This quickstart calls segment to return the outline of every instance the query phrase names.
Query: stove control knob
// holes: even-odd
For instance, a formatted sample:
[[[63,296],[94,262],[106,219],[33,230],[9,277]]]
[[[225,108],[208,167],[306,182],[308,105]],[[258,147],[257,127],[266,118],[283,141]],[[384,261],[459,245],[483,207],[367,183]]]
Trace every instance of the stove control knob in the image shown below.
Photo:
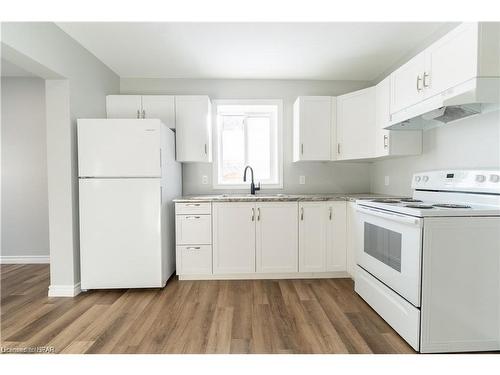
[[[423,182],[427,182],[429,179],[429,177],[427,176],[423,176]]]
[[[485,181],[486,179],[487,178],[483,175],[476,175],[476,181],[481,183]]]
[[[420,176],[416,176],[415,178],[416,182],[420,182],[421,178]]]
[[[498,183],[500,180],[500,176],[498,175],[492,174],[490,177],[490,181],[496,183]]]

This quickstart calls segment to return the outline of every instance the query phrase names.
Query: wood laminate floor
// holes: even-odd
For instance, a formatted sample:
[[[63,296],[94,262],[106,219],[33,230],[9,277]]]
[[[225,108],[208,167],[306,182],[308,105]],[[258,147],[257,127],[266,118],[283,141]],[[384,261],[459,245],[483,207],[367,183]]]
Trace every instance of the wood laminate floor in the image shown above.
[[[179,281],[173,278],[164,289],[91,291],[72,298],[47,298],[49,279],[49,265],[1,265],[1,347],[16,348],[46,346],[53,347],[56,353],[411,353],[415,352],[353,291],[353,282],[349,279],[219,281]]]

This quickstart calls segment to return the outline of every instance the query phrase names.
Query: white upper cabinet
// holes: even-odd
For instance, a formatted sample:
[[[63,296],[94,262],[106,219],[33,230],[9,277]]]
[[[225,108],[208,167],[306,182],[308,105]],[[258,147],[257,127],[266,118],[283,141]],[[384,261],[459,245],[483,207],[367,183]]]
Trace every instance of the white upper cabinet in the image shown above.
[[[336,99],[329,96],[301,96],[295,101],[293,111],[293,136],[294,140],[293,151],[293,161],[325,161],[330,160],[331,156],[332,122],[332,101]]]
[[[106,104],[107,118],[114,118],[159,119],[171,129],[175,129],[175,101],[174,96],[166,95],[108,95],[106,98]]]
[[[390,124],[390,105],[391,79],[388,77],[376,85],[376,93],[375,97],[376,109],[376,119],[375,136],[374,140],[375,144],[375,157],[381,157],[393,155],[416,155],[421,153],[422,149],[422,133],[420,130],[410,131],[391,131],[383,129]]]
[[[374,144],[375,132],[375,87],[364,89],[337,97],[337,143],[336,152],[338,160],[372,158],[375,154],[375,148]]]
[[[256,204],[256,273],[289,273],[298,272],[298,234],[297,229],[298,223],[297,214],[298,206],[297,202],[261,202]]]
[[[106,95],[106,106],[107,118],[112,119],[119,119],[124,118],[135,119],[142,118],[142,99],[141,95]]]
[[[500,77],[500,23],[462,23],[391,74],[391,114],[392,114],[419,103],[423,100],[445,92],[471,79],[478,77]]]
[[[176,159],[180,162],[211,162],[212,158],[211,135],[212,135],[211,120],[211,103],[208,96],[175,96],[175,103],[176,143]]]
[[[423,77],[425,66],[425,57],[424,53],[421,53],[395,71],[390,75],[391,85],[391,113],[393,113],[417,103],[424,99],[424,88]]]
[[[255,220],[257,220],[255,203],[241,202],[227,202],[222,203],[213,203],[213,274],[255,273],[255,252],[256,225]]]
[[[175,97],[170,95],[143,95],[142,98],[142,118],[158,118],[168,127],[175,130]]]

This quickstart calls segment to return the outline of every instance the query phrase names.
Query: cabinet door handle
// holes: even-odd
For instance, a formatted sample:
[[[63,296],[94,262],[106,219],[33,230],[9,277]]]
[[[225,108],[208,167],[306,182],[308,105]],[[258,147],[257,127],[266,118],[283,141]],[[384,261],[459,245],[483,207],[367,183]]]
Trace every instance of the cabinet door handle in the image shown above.
[[[257,220],[260,221],[260,208],[257,208]]]
[[[339,142],[337,145],[337,154],[339,154],[340,156],[341,150],[341,146]]]
[[[301,215],[300,218],[302,222],[304,219],[304,210],[302,206],[301,208]]]
[[[200,216],[187,216],[184,218],[189,219],[200,219]]]
[[[186,206],[191,206],[189,207],[193,206],[197,207],[201,205],[198,203],[193,203],[195,204],[192,203],[190,204],[186,204]]]
[[[204,144],[204,150],[206,156],[207,154],[207,144]]]
[[[423,87],[426,88],[430,86],[427,82],[427,77],[428,79],[429,75],[427,72],[424,72],[423,79]]]
[[[140,117],[140,110],[137,110],[137,119],[141,118]]]
[[[332,220],[332,207],[329,207],[329,220]]]
[[[142,117],[143,119],[146,118],[146,113],[144,109],[142,112]]]
[[[302,142],[301,144],[301,152],[302,156],[304,152],[304,146]]]
[[[387,149],[388,147],[388,135],[384,135],[383,141],[384,149]]]
[[[255,221],[255,210],[256,209],[252,208],[252,213],[251,220],[252,222]]]
[[[417,76],[416,84],[416,88],[419,93],[422,89],[421,85],[420,87],[420,82],[422,82],[422,77],[421,79],[420,75]]]
[[[191,247],[186,247],[187,250],[198,250],[202,248],[198,246],[196,246],[196,247],[190,246]]]

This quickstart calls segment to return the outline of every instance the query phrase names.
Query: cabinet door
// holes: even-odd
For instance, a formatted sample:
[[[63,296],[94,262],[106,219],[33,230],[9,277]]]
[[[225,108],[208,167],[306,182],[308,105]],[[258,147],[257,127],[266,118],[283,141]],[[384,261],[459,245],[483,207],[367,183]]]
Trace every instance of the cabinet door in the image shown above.
[[[425,60],[424,51],[405,64],[391,74],[391,114],[399,111],[412,105],[416,104],[424,99],[423,76],[425,68]]]
[[[425,87],[425,97],[429,97],[440,93],[472,78],[477,76],[478,50],[478,23],[463,23],[425,50],[425,80],[423,83]]]
[[[141,117],[142,104],[141,103],[141,95],[107,95],[106,98],[106,106],[107,118],[126,118],[135,119]]]
[[[346,205],[346,201],[341,201],[337,202],[329,202],[328,205],[327,243],[326,265],[326,270],[331,272],[338,271],[346,271]]]
[[[265,202],[256,204],[256,216],[257,220],[256,229],[256,267],[258,273],[298,272],[298,216],[297,218],[298,204],[295,202]]]
[[[390,152],[389,147],[389,138],[390,134],[389,131],[384,129],[384,127],[389,125],[390,119],[390,77],[388,77],[376,85],[376,117],[375,136],[374,140],[375,144],[375,156],[378,157],[389,155]]]
[[[326,271],[327,225],[328,215],[327,204],[324,202],[304,202],[299,204],[299,272],[322,272]]]
[[[143,118],[159,118],[168,128],[175,129],[175,96],[159,95],[146,95],[142,97],[142,102]]]
[[[211,151],[211,104],[208,96],[175,96],[176,146],[177,161],[184,162],[212,162]]]
[[[298,98],[294,106],[294,161],[305,160],[330,160],[331,144],[331,127],[332,121],[331,108],[332,102],[330,96],[305,96]]]
[[[360,159],[373,157],[375,153],[375,149],[373,140],[375,136],[375,86],[337,97],[337,137],[338,141],[337,150],[338,159],[342,160],[349,159]]]
[[[214,274],[222,274],[251,273],[255,272],[255,228],[256,212],[254,203],[240,202],[230,202],[228,203],[213,203],[213,270]]]

